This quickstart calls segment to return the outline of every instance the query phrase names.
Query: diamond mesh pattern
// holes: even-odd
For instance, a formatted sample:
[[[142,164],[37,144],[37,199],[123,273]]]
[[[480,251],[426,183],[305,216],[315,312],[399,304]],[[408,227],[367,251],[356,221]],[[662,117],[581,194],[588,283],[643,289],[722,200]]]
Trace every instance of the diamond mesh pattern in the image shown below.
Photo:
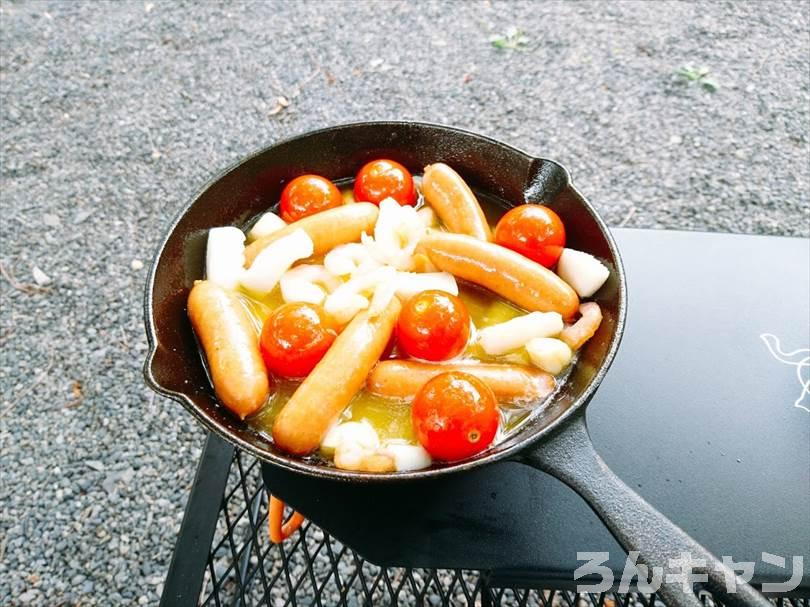
[[[237,450],[234,455],[214,537],[210,550],[199,605],[220,607],[239,605],[279,607],[295,606],[344,607],[399,605],[414,607],[460,606],[481,607],[498,606],[541,607],[618,607],[633,606],[656,607],[664,604],[660,599],[638,593],[589,595],[564,590],[495,588],[488,584],[485,572],[461,570],[445,570],[382,568],[371,563],[315,525],[307,522],[281,545],[271,544],[267,534],[267,498],[258,461]],[[803,598],[775,600],[778,607],[810,607],[810,600]],[[707,607],[717,605],[709,595],[702,599]]]

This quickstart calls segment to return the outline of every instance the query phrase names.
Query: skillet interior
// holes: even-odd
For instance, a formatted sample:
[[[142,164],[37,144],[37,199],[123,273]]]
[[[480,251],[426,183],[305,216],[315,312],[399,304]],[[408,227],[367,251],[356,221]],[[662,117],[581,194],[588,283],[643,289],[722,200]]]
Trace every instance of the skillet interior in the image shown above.
[[[589,400],[617,349],[625,313],[625,292],[622,265],[612,239],[595,212],[572,185],[567,171],[555,162],[533,158],[512,147],[478,135],[438,125],[403,122],[384,122],[347,125],[321,130],[271,146],[217,176],[201,190],[175,220],[152,265],[145,300],[146,323],[150,349],[145,368],[146,381],[159,392],[181,402],[205,427],[266,461],[304,473],[340,479],[369,481],[427,477],[500,459],[532,443]],[[244,225],[250,218],[277,203],[283,184],[299,174],[313,172],[335,180],[353,175],[364,162],[379,157],[393,158],[418,174],[427,163],[442,161],[454,167],[473,188],[514,207],[527,201],[549,203],[561,217],[566,227],[568,246],[589,252],[603,260],[611,269],[611,276],[596,297],[605,317],[599,330],[581,351],[576,366],[554,401],[536,414],[503,442],[469,460],[410,473],[375,475],[347,472],[287,456],[261,435],[218,405],[202,364],[186,311],[186,298],[194,281],[203,277],[207,230],[220,225]]]

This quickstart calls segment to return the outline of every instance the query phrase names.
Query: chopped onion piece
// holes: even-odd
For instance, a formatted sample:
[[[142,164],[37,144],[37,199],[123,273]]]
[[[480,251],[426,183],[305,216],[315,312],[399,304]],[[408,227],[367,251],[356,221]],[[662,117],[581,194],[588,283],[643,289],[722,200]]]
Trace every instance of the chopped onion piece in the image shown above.
[[[574,289],[581,298],[591,297],[605,282],[609,276],[609,269],[596,258],[587,253],[567,248],[562,251],[557,267],[557,274]]]
[[[429,206],[424,206],[417,211],[417,215],[425,228],[433,228],[438,227],[439,223],[435,211]]]
[[[327,294],[340,286],[341,282],[321,265],[302,264],[287,271],[280,279],[280,285],[282,296],[285,302],[303,302],[315,304],[322,304]]]
[[[384,311],[388,306],[391,300],[395,296],[397,288],[395,276],[381,282],[375,288],[368,310],[369,317],[374,318]]]
[[[396,295],[404,301],[425,290],[438,290],[450,293],[454,295],[458,295],[458,286],[453,275],[447,272],[429,272],[425,273],[397,272]]]
[[[324,438],[321,443],[321,448],[325,450],[333,450],[342,445],[354,446],[364,449],[376,449],[380,443],[377,433],[368,421],[363,420],[359,422],[344,422],[333,425]]]
[[[364,244],[358,243],[347,243],[336,247],[327,253],[324,259],[324,265],[329,272],[336,276],[343,276],[352,275],[356,273],[364,273],[364,271],[374,269],[380,265],[377,261],[373,259],[369,250]]]
[[[239,282],[244,271],[244,248],[245,236],[242,231],[234,227],[217,227],[209,230],[207,242],[206,257],[206,279],[221,287],[228,289],[235,289]]]
[[[365,233],[361,239],[363,244],[368,247],[371,254],[378,262],[403,270],[412,269],[414,251],[425,231],[425,227],[413,207],[400,205],[393,198],[387,198],[380,203],[380,212],[375,227],[373,240]]]
[[[378,286],[386,282],[393,282],[396,276],[396,269],[384,266],[367,273],[355,276],[339,287],[327,297],[324,305],[327,312],[335,318],[341,324],[349,321],[356,314],[370,305],[367,297],[371,297]]]
[[[348,323],[355,315],[369,306],[369,302],[367,298],[354,292],[339,292],[337,291],[326,298],[324,306],[327,313],[332,316],[337,323],[342,324]]]
[[[432,460],[429,454],[422,446],[389,442],[379,450],[380,452],[391,457],[394,461],[396,470],[400,472],[416,470],[427,468],[432,464]]]
[[[297,261],[312,256],[314,249],[313,241],[304,230],[299,229],[273,242],[260,252],[249,269],[242,276],[241,283],[249,290],[259,294],[269,293],[276,285],[284,273]]]
[[[508,321],[487,327],[479,331],[478,336],[479,341],[485,352],[490,355],[500,355],[522,347],[531,339],[541,337],[547,337],[559,334],[563,330],[564,326],[561,315],[556,312],[533,312],[512,319]]]
[[[255,240],[269,235],[283,228],[287,225],[286,222],[273,212],[267,212],[261,216],[259,220],[252,227],[248,234],[248,240]]]
[[[573,354],[569,346],[562,341],[558,339],[543,337],[531,339],[526,345],[526,349],[533,364],[545,371],[553,375],[560,373],[571,361]]]

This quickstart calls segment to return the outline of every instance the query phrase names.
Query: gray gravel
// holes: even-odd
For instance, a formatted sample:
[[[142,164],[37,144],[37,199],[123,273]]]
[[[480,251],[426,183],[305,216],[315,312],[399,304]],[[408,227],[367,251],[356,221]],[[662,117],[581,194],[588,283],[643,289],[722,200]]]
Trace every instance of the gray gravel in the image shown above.
[[[810,33],[807,2],[597,3],[270,3],[250,4],[19,2],[0,3],[0,146],[2,161],[0,246],[2,311],[0,334],[0,604],[154,604],[160,590],[203,435],[178,405],[150,394],[140,379],[145,346],[141,315],[142,290],[151,254],[169,219],[212,173],[274,140],[330,124],[372,118],[424,119],[469,128],[563,162],[612,225],[810,235]],[[720,88],[715,93],[676,82],[672,73],[684,64],[706,65]],[[523,29],[529,41],[515,50],[495,50],[488,39],[512,27]]]

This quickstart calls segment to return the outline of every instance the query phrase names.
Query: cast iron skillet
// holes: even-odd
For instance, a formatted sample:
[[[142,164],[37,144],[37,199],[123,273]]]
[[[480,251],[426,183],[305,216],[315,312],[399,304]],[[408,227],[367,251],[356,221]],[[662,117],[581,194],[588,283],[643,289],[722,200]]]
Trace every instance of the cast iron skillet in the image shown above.
[[[667,563],[687,551],[695,561],[705,559],[708,581],[704,585],[728,604],[768,606],[768,600],[738,579],[736,594],[725,595],[725,577],[734,575],[716,558],[634,492],[609,470],[592,446],[585,423],[585,409],[618,350],[625,320],[626,290],[623,268],[614,240],[596,212],[572,184],[568,172],[555,162],[530,156],[510,146],[482,136],[443,126],[409,122],[366,122],[323,129],[273,145],[219,174],[194,196],[173,223],[151,266],[145,298],[146,329],[150,347],[145,366],[146,381],[154,390],[180,402],[208,429],[270,464],[301,474],[356,483],[384,483],[459,473],[505,458],[517,459],[557,477],[570,486],[586,500],[626,550],[639,550],[639,563],[663,568],[664,580],[659,594],[671,605],[698,606],[702,604],[690,589],[666,577],[666,572],[678,572]],[[378,157],[394,158],[416,173],[431,162],[444,161],[457,170],[474,189],[514,205],[529,201],[546,201],[565,222],[569,247],[590,252],[610,266],[610,278],[595,296],[605,315],[598,332],[581,350],[577,364],[553,402],[541,410],[509,438],[481,454],[464,461],[406,473],[372,475],[345,471],[296,458],[277,450],[272,442],[219,406],[204,369],[186,312],[186,298],[194,280],[203,278],[207,229],[217,226],[242,225],[277,202],[283,184],[301,173],[317,173],[335,180],[353,175],[364,162]]]

